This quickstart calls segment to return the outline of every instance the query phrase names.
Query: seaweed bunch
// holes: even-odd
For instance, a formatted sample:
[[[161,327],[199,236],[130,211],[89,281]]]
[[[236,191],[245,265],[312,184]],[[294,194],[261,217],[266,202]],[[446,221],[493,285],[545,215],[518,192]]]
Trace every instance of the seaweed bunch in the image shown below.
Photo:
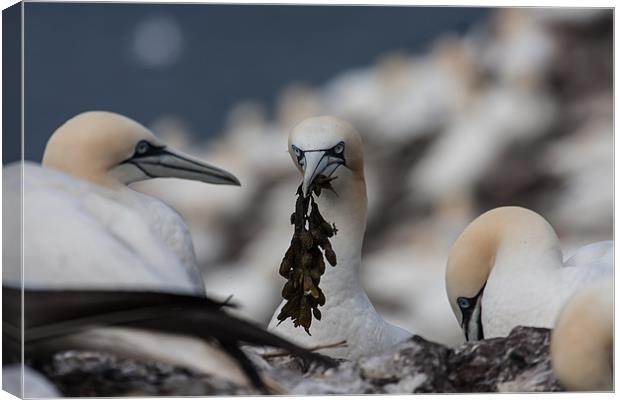
[[[282,297],[287,300],[277,317],[280,323],[288,318],[292,319],[295,327],[302,326],[308,335],[313,316],[320,321],[321,315],[319,307],[325,305],[326,298],[319,285],[321,277],[325,271],[325,259],[333,268],[337,263],[336,255],[329,240],[337,233],[336,225],[327,222],[320,213],[318,205],[315,201],[313,195],[319,196],[324,189],[334,191],[330,181],[334,179],[320,175],[316,178],[310,193],[304,197],[301,184],[297,190],[297,198],[294,212],[291,216],[291,222],[295,227],[292,239],[279,268],[279,274],[287,280],[282,290]]]

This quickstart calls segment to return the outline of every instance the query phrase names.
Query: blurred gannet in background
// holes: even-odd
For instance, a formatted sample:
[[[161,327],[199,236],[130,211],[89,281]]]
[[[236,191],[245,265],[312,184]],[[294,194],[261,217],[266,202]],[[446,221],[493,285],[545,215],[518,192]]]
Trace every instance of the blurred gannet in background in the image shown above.
[[[536,21],[535,10],[517,8],[500,9],[493,17],[491,26],[496,36],[494,41],[488,43],[481,56],[481,67],[505,82],[509,82],[522,87],[541,84],[552,65],[557,51],[557,45],[548,27]]]
[[[289,152],[296,166],[303,175],[302,191],[307,196],[318,174],[336,178],[332,183],[336,193],[325,191],[316,200],[326,221],[334,222],[339,232],[330,240],[339,260],[335,267],[327,267],[320,282],[327,301],[322,308],[322,320],[313,322],[309,336],[300,328],[295,328],[289,319],[278,325],[277,315],[284,302],[275,310],[268,329],[306,347],[346,340],[348,347],[322,350],[322,353],[335,357],[353,359],[369,354],[378,353],[411,336],[409,332],[385,322],[376,311],[359,282],[358,270],[361,262],[361,252],[366,223],[366,194],[362,142],[358,133],[348,122],[327,116],[305,119],[294,128],[289,136]]]
[[[560,382],[567,390],[584,391],[613,391],[613,321],[614,310],[613,279],[603,279],[580,291],[571,298],[563,308],[552,332],[551,341],[551,357],[554,374]]]
[[[440,207],[460,201],[471,202],[473,188],[510,146],[531,141],[544,134],[552,122],[556,111],[552,102],[546,95],[517,87],[499,86],[484,90],[467,108],[449,123],[445,131],[432,145],[426,157],[410,172],[409,181],[410,193],[423,196]]]
[[[613,241],[606,241],[593,243],[579,249],[575,255],[564,262],[558,237],[549,223],[539,214],[521,207],[500,207],[482,214],[469,225],[455,243],[448,261],[446,273],[446,288],[452,309],[464,332],[466,340],[476,340],[508,335],[511,329],[518,325],[552,328],[562,306],[577,290],[595,279],[613,274]]]
[[[323,91],[326,108],[330,113],[344,116],[358,125],[367,127],[368,135],[364,139],[378,140],[396,143],[403,143],[418,137],[430,134],[440,129],[471,100],[472,89],[476,79],[472,57],[472,47],[466,42],[445,38],[435,43],[430,57],[412,57],[399,51],[383,56],[376,66],[346,72],[339,75],[327,83]],[[381,133],[381,137],[377,138],[369,134],[373,132]]]
[[[121,115],[99,111],[79,114],[57,129],[48,142],[43,159],[43,167],[29,163],[23,166],[23,187],[24,269],[22,282],[20,236],[8,233],[20,232],[21,164],[10,166],[3,171],[4,213],[4,268],[3,281],[5,338],[13,338],[7,343],[20,344],[20,287],[24,287],[26,353],[36,353],[74,349],[96,349],[131,357],[158,360],[216,375],[240,384],[251,382],[260,387],[261,381],[248,358],[239,348],[242,343],[282,347],[307,357],[307,352],[259,328],[232,317],[220,310],[221,305],[205,297],[203,280],[196,265],[191,238],[181,217],[173,210],[158,200],[129,189],[126,185],[139,180],[160,177],[175,177],[219,184],[240,184],[231,174],[163,145],[143,126]],[[206,342],[209,338],[216,341],[219,347]],[[17,358],[19,362],[20,347],[15,345]]]
[[[556,228],[560,231],[568,229],[577,230],[590,234],[603,227],[610,231],[613,229],[613,219],[609,217],[613,214],[613,168],[609,168],[613,163],[613,109],[606,104],[611,101],[611,95],[602,96],[590,102],[593,110],[598,111],[599,115],[582,122],[573,134],[548,147],[544,168],[563,180],[563,184],[557,194],[557,203],[550,211],[549,218],[558,222]],[[599,240],[594,236],[592,240]]]

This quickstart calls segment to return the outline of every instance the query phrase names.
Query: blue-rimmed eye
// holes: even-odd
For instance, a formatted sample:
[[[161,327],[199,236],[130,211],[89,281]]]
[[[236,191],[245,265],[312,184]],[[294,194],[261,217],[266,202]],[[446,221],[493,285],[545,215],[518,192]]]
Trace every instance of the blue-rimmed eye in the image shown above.
[[[151,146],[147,141],[143,140],[139,142],[138,143],[136,146],[135,152],[140,155],[146,154],[149,150]]]
[[[468,309],[471,305],[471,303],[469,299],[463,297],[459,297],[457,300],[458,306],[462,309]]]
[[[344,151],[344,144],[345,143],[341,142],[340,143],[333,147],[333,151],[337,154],[342,154]]]

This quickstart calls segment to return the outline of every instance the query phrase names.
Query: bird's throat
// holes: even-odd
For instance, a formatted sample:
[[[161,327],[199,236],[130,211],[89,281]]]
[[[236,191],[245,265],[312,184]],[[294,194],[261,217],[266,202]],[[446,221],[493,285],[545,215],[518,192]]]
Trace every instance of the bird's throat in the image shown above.
[[[337,258],[337,263],[335,267],[327,266],[326,271],[321,280],[321,286],[328,300],[349,289],[355,289],[359,287],[358,270],[361,260],[361,253],[366,225],[367,202],[365,181],[350,174],[342,174],[332,183],[336,193],[326,190],[316,200],[321,213],[325,220],[336,225],[337,234],[330,239]]]

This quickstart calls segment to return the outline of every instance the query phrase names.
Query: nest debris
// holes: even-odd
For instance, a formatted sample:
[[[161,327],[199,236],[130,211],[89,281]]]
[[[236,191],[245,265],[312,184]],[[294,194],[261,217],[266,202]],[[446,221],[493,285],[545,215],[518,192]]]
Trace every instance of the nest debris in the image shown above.
[[[322,190],[329,190],[335,192],[331,184],[332,179],[323,175],[319,175],[315,180],[312,189],[308,195],[304,198],[301,184],[297,190],[297,198],[294,212],[291,216],[291,223],[295,226],[294,235],[279,268],[279,274],[287,280],[282,290],[282,297],[287,300],[277,317],[280,323],[288,318],[292,319],[295,327],[302,326],[308,335],[311,335],[309,331],[313,317],[320,321],[322,315],[319,307],[325,304],[325,296],[319,286],[321,277],[325,271],[325,259],[333,268],[337,263],[337,258],[329,239],[337,233],[336,225],[327,222],[320,213],[318,205],[315,201],[313,195],[320,196]]]

